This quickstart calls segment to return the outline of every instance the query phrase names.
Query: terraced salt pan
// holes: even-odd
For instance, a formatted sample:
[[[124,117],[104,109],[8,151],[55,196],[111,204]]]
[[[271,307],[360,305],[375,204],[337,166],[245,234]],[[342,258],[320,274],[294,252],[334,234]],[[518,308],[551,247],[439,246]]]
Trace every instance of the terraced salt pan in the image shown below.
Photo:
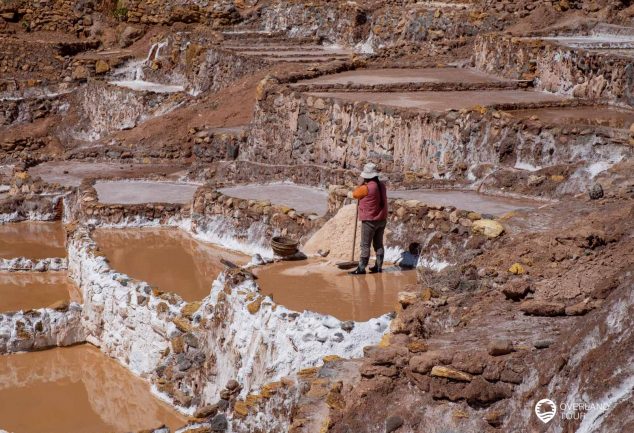
[[[442,206],[453,206],[459,209],[463,209],[481,213],[498,216],[515,210],[536,208],[544,203],[534,201],[485,195],[472,191],[431,190],[425,189],[417,190],[399,190],[389,191],[388,195],[392,198],[398,198],[408,200],[417,200],[428,204],[432,204]]]
[[[141,91],[157,93],[175,93],[182,92],[185,90],[184,86],[176,85],[166,85],[158,83],[141,80],[123,80],[119,81],[111,81],[110,84],[121,87],[130,89],[136,91]]]
[[[23,257],[30,259],[41,259],[59,257],[66,257],[65,242],[65,232],[61,222],[30,222],[24,222],[0,224],[0,259],[9,259]]]
[[[84,179],[91,177],[95,178],[136,176],[152,174],[158,174],[165,175],[170,179],[176,179],[180,174],[184,174],[183,166],[172,164],[127,164],[100,162],[58,161],[52,161],[40,164],[29,169],[29,174],[34,177],[41,177],[45,182],[52,183],[57,183],[64,186],[75,187],[79,186]]]
[[[450,109],[456,109],[471,108],[477,105],[484,106],[499,104],[524,103],[539,103],[563,101],[565,97],[544,92],[515,90],[488,90],[484,91],[463,91],[441,92],[430,91],[412,92],[311,92],[310,95],[326,98],[335,98],[350,102],[363,101],[382,105],[414,109],[425,112],[430,111],[442,111]]]
[[[422,68],[418,69],[408,68],[398,69],[362,69],[344,72],[320,77],[313,79],[298,82],[297,84],[342,84],[365,85],[416,83],[455,82],[468,83],[488,83],[505,81],[499,78],[476,70],[455,68]]]
[[[304,213],[315,213],[319,215],[324,215],[327,211],[327,203],[328,193],[324,190],[317,188],[291,184],[254,184],[223,188],[219,191],[228,196],[244,199],[263,200],[269,200],[272,204],[284,205]]]
[[[67,276],[66,272],[47,272],[43,273],[29,272],[0,272],[0,312],[5,312],[34,309],[47,307],[59,301],[73,301],[81,303],[81,295],[79,290]]]
[[[191,202],[195,192],[199,185],[182,183],[134,180],[136,181],[99,181],[95,183],[95,188],[98,194],[99,202],[106,204],[131,204],[154,203],[166,203],[183,204]]]
[[[612,107],[604,106],[594,106],[592,107],[560,107],[544,108],[528,110],[515,110],[510,112],[513,116],[525,118],[530,118],[535,117],[542,121],[564,125],[603,126],[619,129],[629,129],[634,122],[634,111]]]
[[[275,302],[295,311],[312,311],[333,316],[340,320],[366,321],[393,311],[398,299],[398,293],[404,290],[408,284],[416,284],[416,271],[402,271],[395,267],[387,265],[384,273],[358,276],[351,276],[335,267],[332,263],[324,260],[309,260],[300,262],[281,262],[255,269],[254,272],[258,277],[257,283],[263,295],[271,296]]]
[[[97,229],[92,235],[102,252],[115,270],[126,274],[138,280],[145,281],[161,290],[176,293],[187,301],[199,301],[210,294],[212,284],[225,267],[220,261],[221,258],[240,264],[246,264],[249,260],[248,256],[226,250],[219,247],[197,241],[176,228],[127,228],[125,229]]]
[[[187,423],[184,418],[151,395],[148,384],[133,375],[115,361],[108,358],[92,346],[84,345],[0,357],[0,428],[10,432],[29,433],[121,433],[155,428],[165,423],[173,431]]]

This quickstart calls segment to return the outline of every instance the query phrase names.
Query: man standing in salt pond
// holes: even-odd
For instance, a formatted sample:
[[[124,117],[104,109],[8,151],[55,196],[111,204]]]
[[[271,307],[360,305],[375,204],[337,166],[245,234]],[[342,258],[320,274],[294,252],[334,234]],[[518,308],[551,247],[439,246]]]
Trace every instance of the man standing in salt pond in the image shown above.
[[[370,273],[381,273],[384,257],[384,247],[383,243],[384,233],[387,221],[388,211],[387,192],[385,184],[379,180],[379,173],[374,163],[366,163],[361,174],[363,183],[350,193],[351,198],[358,199],[358,217],[362,224],[360,249],[361,251],[359,264],[356,270],[350,272],[351,275],[366,274],[366,268],[369,262],[371,244],[376,252],[376,261],[374,266],[369,268]]]

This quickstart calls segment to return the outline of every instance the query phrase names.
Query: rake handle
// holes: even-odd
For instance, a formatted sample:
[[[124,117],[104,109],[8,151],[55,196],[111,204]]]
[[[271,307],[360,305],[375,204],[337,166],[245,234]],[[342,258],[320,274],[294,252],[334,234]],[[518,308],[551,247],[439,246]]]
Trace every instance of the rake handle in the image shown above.
[[[357,227],[358,223],[359,203],[358,199],[356,202],[356,212],[354,224],[354,230],[352,247],[351,260],[353,263],[354,259],[354,258],[356,243]]]

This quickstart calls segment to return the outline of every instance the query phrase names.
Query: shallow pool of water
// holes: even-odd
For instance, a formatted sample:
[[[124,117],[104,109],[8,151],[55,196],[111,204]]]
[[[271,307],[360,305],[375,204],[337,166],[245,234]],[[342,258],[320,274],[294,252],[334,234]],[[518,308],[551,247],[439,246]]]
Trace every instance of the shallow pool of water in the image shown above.
[[[388,265],[383,273],[358,276],[348,275],[346,271],[341,271],[329,262],[318,260],[308,260],[299,262],[281,262],[255,269],[261,291],[265,295],[270,295],[276,303],[296,311],[308,310],[332,315],[341,320],[365,321],[395,310],[399,292],[403,291],[407,285],[416,284],[416,274],[414,270],[403,271]]]
[[[68,277],[66,272],[47,272],[43,273],[27,272],[0,272],[0,312],[24,310],[47,307],[59,301],[73,301],[81,303],[81,296],[80,291],[74,283]]]
[[[221,257],[239,264],[246,264],[250,257],[209,244],[199,242],[178,229],[164,228],[127,228],[125,229],[98,229],[93,232],[93,237],[97,243],[101,252],[105,255],[114,269],[139,280],[145,281],[163,291],[177,293],[187,301],[200,300],[209,295],[212,283],[224,268],[220,261]]]
[[[153,428],[166,424],[173,431],[186,423],[185,419],[168,406],[151,395],[149,385],[126,370],[115,361],[105,356],[97,348],[87,345],[59,348],[38,352],[0,356],[0,429],[16,433],[121,433]]]
[[[61,222],[21,222],[15,223],[0,224],[0,258],[8,258],[25,257],[31,259],[38,259],[60,257],[66,257],[65,242],[65,232]]]

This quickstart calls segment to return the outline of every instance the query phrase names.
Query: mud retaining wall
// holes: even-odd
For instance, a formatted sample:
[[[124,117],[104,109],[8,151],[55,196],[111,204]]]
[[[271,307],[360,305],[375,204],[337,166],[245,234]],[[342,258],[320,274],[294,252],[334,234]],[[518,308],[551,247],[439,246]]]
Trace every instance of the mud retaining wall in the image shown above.
[[[239,159],[266,164],[312,164],[334,169],[360,170],[367,160],[374,161],[385,175],[403,173],[405,178],[429,178],[473,182],[483,179],[495,169],[531,166],[538,169],[556,166],[587,166],[600,162],[614,163],[618,159],[632,154],[629,131],[597,127],[578,128],[549,124],[536,120],[516,118],[499,110],[507,110],[544,107],[544,104],[511,104],[438,112],[422,112],[362,102],[352,102],[297,93],[285,88],[277,88],[278,92],[268,92],[256,105],[253,126],[247,145],[240,153]],[[572,185],[569,192],[578,192],[580,185]],[[554,105],[573,105],[579,103],[566,101]]]
[[[604,100],[634,107],[634,96],[632,92],[634,85],[634,68],[630,59],[606,53],[595,53],[581,49],[573,49],[558,45],[553,42],[536,39],[524,39],[501,35],[484,35],[477,38],[474,49],[473,62],[476,67],[487,72],[515,79],[535,79],[536,88],[548,91],[583,98]]]

